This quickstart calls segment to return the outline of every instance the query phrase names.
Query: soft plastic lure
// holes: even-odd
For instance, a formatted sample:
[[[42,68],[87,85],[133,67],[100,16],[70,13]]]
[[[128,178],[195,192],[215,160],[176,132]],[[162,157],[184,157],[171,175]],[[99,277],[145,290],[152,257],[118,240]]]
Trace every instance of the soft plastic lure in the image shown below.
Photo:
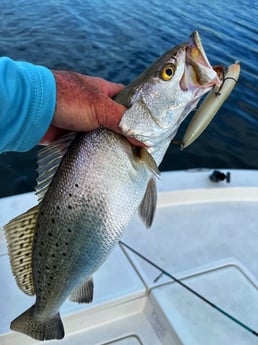
[[[222,82],[221,86],[218,87],[216,86],[210,91],[193,117],[187,128],[181,143],[181,148],[184,149],[196,140],[206,128],[230,94],[235,86],[238,80],[240,72],[240,66],[239,61],[229,66],[228,70]]]

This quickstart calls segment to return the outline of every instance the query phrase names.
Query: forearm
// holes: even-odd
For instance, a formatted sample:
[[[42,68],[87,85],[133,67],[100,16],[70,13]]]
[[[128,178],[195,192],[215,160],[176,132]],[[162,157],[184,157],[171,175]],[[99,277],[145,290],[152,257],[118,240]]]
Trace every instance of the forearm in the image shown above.
[[[56,86],[55,79],[51,71],[44,67],[34,65],[24,62],[16,62],[8,58],[4,57],[0,59],[0,153],[8,151],[27,151],[36,145],[45,134],[50,125],[54,115],[56,100]]]

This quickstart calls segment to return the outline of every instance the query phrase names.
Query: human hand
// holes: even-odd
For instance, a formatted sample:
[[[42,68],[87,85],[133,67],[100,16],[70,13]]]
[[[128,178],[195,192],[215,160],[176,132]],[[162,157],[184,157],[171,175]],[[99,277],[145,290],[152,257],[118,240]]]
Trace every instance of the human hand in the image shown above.
[[[111,97],[115,96],[123,87],[123,85],[110,82],[101,78],[86,76],[78,73],[65,71],[55,71],[54,69],[53,73],[56,80],[57,96],[55,114],[51,125],[39,144],[47,144],[63,134],[68,130],[79,131],[87,131],[95,129],[101,126],[111,129],[121,134],[118,124],[126,108],[112,100]]]

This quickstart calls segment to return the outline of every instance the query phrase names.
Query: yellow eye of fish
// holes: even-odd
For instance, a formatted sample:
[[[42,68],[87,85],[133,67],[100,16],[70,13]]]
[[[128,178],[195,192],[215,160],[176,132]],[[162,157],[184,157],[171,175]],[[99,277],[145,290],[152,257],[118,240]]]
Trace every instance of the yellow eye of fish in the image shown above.
[[[168,65],[165,65],[161,73],[161,76],[164,81],[165,81],[172,80],[170,79],[174,76],[175,70],[175,65],[171,64],[166,64]]]

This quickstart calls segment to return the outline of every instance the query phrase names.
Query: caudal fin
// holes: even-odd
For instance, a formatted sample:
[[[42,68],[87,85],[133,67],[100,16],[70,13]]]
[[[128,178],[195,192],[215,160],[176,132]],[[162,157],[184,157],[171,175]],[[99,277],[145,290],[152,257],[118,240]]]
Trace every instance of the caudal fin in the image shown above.
[[[53,318],[41,321],[39,317],[35,318],[34,311],[35,307],[33,306],[27,310],[22,314],[12,321],[10,328],[15,331],[23,333],[35,339],[39,340],[62,339],[64,336],[64,330],[62,321],[58,312]]]

